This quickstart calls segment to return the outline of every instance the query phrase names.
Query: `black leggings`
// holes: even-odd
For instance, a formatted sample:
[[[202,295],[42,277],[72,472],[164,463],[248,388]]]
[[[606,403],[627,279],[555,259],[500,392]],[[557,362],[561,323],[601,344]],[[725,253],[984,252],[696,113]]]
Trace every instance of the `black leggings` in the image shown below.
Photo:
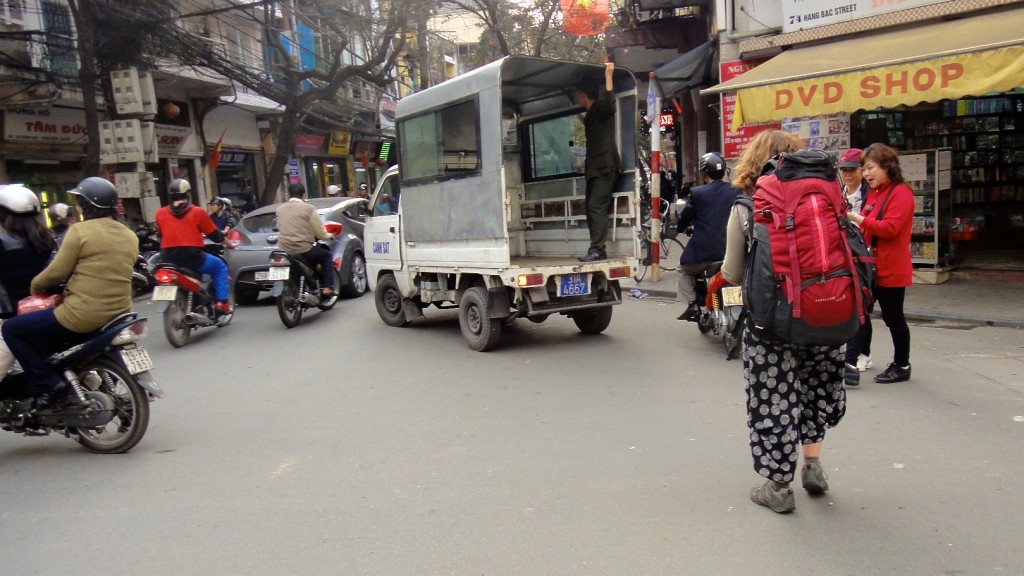
[[[910,331],[903,311],[906,288],[902,287],[895,288],[876,286],[873,292],[877,304],[881,309],[883,321],[889,329],[893,343],[894,353],[894,362],[897,366],[902,367],[909,365],[910,343]],[[851,341],[847,344],[846,357],[846,363],[856,365],[858,355],[862,353],[869,354],[872,335],[872,330],[870,322],[865,323]]]

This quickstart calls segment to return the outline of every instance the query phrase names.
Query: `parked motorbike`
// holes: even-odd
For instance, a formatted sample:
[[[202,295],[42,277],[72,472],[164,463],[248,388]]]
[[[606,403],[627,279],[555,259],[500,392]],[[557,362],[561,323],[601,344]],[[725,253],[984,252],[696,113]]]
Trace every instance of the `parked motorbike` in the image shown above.
[[[159,303],[159,311],[163,314],[164,332],[170,344],[177,349],[187,344],[194,329],[211,326],[220,327],[227,326],[231,321],[233,314],[218,315],[215,309],[215,301],[212,290],[212,278],[208,275],[201,275],[196,271],[183,268],[170,264],[157,262],[154,266],[153,274],[156,284],[153,289],[152,301]],[[219,244],[207,244],[203,250],[221,259],[225,248]]]
[[[293,328],[299,324],[303,313],[306,309],[315,307],[323,311],[332,310],[338,299],[337,292],[326,298],[321,294],[319,265],[315,266],[301,258],[280,250],[274,250],[269,257],[268,282],[273,282],[272,293],[276,300],[276,304],[280,319],[287,328]],[[336,259],[331,262],[335,278],[334,287],[336,291],[341,285],[340,271],[340,259]],[[334,222],[325,222],[325,229],[330,233],[336,235],[341,233],[342,225]],[[318,246],[330,251],[328,245],[323,242],[317,242]]]
[[[741,348],[743,326],[746,321],[747,314],[743,304],[741,287],[726,285],[714,293],[711,300],[713,304],[711,308],[706,307],[708,282],[721,268],[721,261],[712,264],[694,279],[698,306],[698,315],[695,321],[701,334],[710,332],[716,337],[721,336],[726,352],[726,359],[731,360],[736,358]]]
[[[13,371],[0,383],[0,428],[31,436],[44,436],[56,432],[73,438],[84,447],[96,453],[125,453],[139,443],[147,430],[150,412],[149,402],[165,395],[151,375],[153,364],[148,352],[137,343],[147,335],[147,318],[138,318],[136,313],[125,313],[114,319],[94,334],[90,340],[61,351],[50,357],[50,362],[64,374],[64,382],[51,397],[51,404],[40,407],[39,394],[34,385],[20,368]]]
[[[152,275],[151,260],[159,252],[160,242],[155,229],[147,224],[142,224],[136,228],[135,233],[139,240],[139,254],[133,269],[132,282],[132,294],[133,298],[150,290],[154,286],[155,281]]]

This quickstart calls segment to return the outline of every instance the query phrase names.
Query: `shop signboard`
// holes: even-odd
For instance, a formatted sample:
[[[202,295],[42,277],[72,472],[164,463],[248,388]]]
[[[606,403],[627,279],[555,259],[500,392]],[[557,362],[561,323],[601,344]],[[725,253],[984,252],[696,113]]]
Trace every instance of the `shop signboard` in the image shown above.
[[[158,152],[160,157],[171,157],[179,155],[185,144],[193,134],[192,128],[187,127],[161,124],[156,124],[155,128]]]
[[[886,13],[946,2],[950,0],[783,0],[783,32],[785,33],[871,17]]]
[[[730,129],[733,123],[733,116],[735,109],[736,95],[724,92],[721,96],[722,123],[723,135],[723,153],[726,159],[738,158],[745,147],[756,134],[767,129],[779,129],[781,125],[777,123],[752,126],[742,126],[735,129]],[[720,63],[720,81],[725,82],[739,76],[760,64],[766,60],[746,60]]]
[[[217,165],[217,169],[224,168],[228,168],[235,169],[247,165],[251,154],[247,152],[225,151],[220,154],[219,161]]]
[[[4,111],[4,140],[14,142],[28,142],[74,144],[86,144],[87,134],[84,111],[75,109],[42,107],[40,108],[17,108]]]
[[[331,137],[328,146],[328,154],[335,155],[348,155],[352,136],[351,132],[341,131],[335,131],[331,133]]]
[[[320,153],[323,147],[325,137],[321,135],[300,134],[295,137],[294,150],[295,154],[302,155],[315,155]]]

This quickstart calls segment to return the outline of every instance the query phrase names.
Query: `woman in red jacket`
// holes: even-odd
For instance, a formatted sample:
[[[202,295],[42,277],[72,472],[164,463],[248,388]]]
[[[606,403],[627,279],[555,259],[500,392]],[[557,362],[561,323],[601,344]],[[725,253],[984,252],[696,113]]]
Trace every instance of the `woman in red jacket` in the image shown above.
[[[897,152],[883,144],[875,143],[866,148],[861,157],[862,175],[871,187],[860,214],[850,213],[849,218],[861,227],[867,245],[873,247],[876,255],[877,283],[873,293],[882,313],[882,317],[891,334],[894,348],[894,361],[880,374],[873,379],[878,383],[895,383],[909,380],[911,374],[910,355],[910,332],[903,310],[906,287],[912,284],[912,266],[910,250],[910,240],[914,207],[913,193],[904,180]],[[852,373],[857,375],[856,358],[865,343],[870,344],[871,329],[869,321],[847,346],[845,375],[851,374],[850,360],[852,351],[854,362]],[[846,384],[852,384],[849,375]]]

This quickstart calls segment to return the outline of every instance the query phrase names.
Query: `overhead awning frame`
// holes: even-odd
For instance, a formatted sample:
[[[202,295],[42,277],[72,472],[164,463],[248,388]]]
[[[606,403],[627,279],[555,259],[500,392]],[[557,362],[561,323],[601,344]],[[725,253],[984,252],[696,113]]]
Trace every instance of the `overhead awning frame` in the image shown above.
[[[1024,34],[1017,23],[1024,20],[1024,7],[958,20],[926,25],[915,28],[787,51],[738,77],[702,92],[707,95],[735,91],[737,95],[733,129],[744,123],[772,122],[791,117],[810,116],[867,109],[884,108],[994,93],[1003,93],[1024,85]]]
[[[708,70],[713,56],[713,44],[709,41],[679,56],[654,71],[657,87],[662,97],[666,98],[685,89],[700,85],[706,82]]]

